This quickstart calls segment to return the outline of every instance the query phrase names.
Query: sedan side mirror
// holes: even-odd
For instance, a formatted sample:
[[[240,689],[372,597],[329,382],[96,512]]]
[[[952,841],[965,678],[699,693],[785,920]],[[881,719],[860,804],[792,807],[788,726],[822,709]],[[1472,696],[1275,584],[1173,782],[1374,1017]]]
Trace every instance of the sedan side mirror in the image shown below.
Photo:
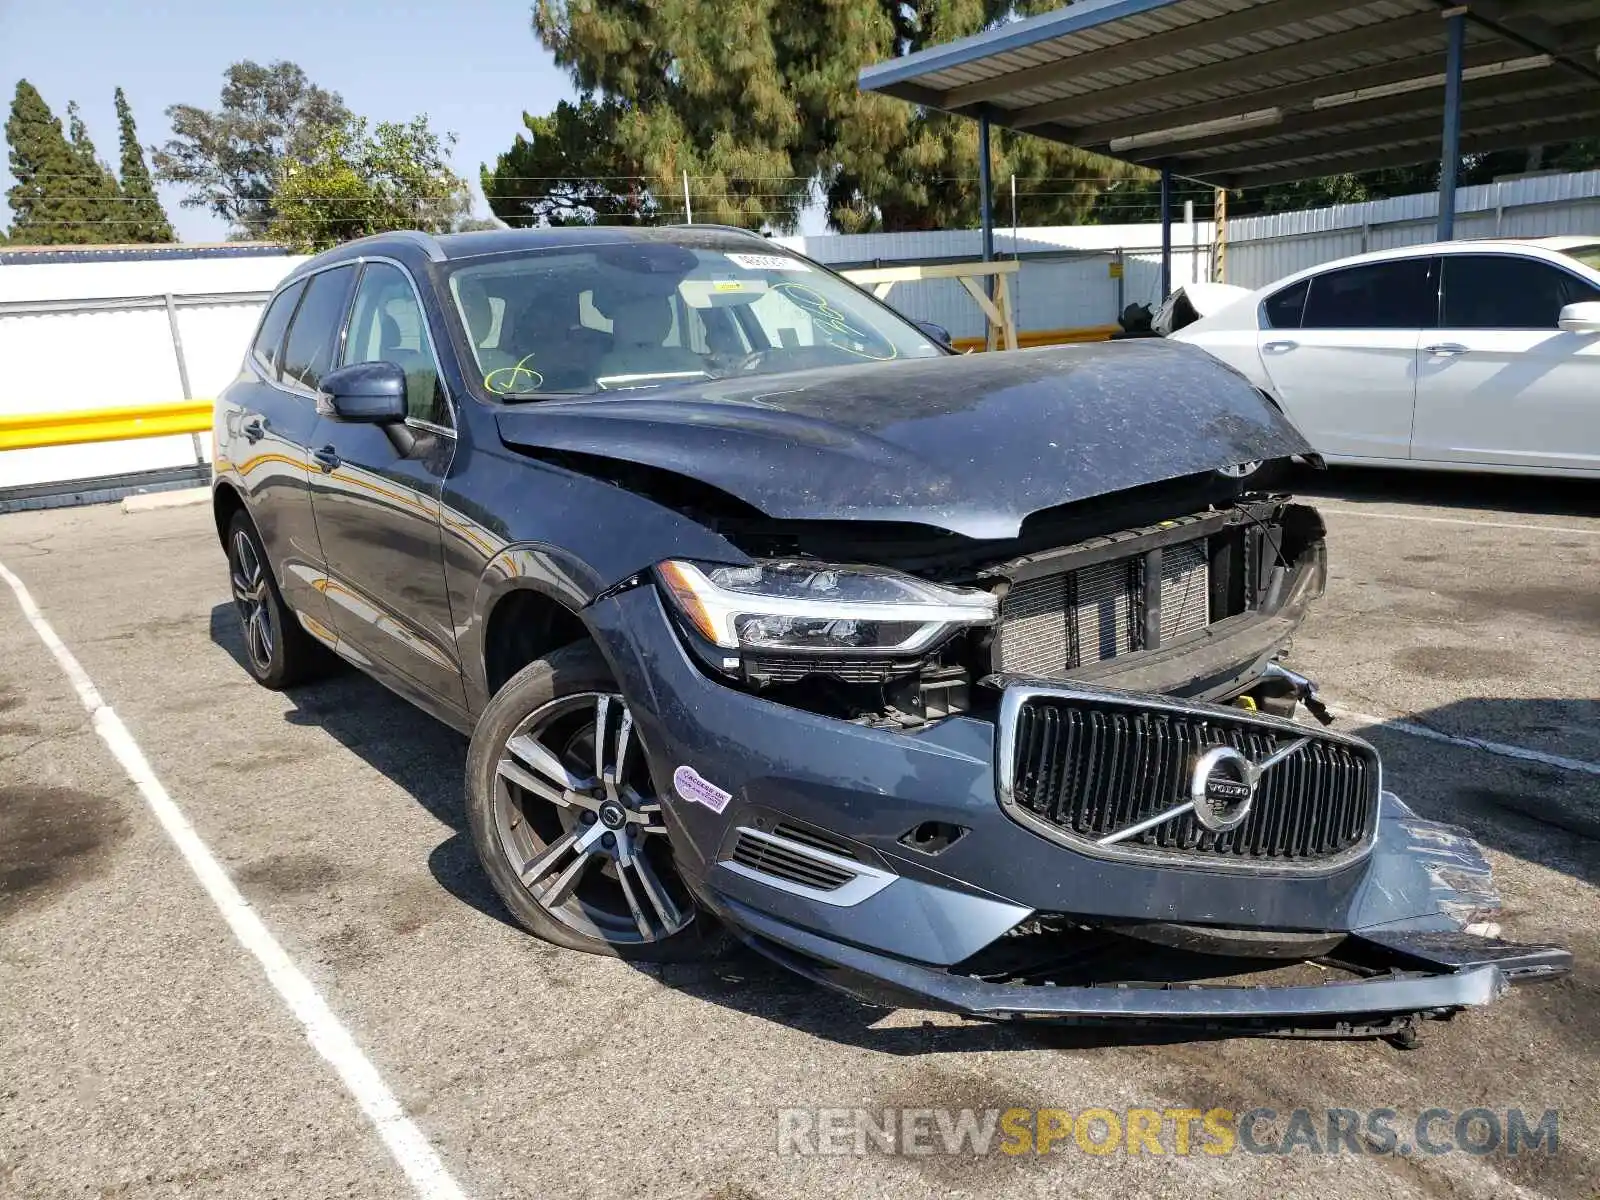
[[[349,365],[329,372],[321,378],[317,406],[322,415],[338,421],[384,424],[403,421],[407,414],[407,380],[402,366],[386,361],[375,361]]]
[[[1587,334],[1600,333],[1600,301],[1589,301],[1565,305],[1560,311],[1558,325],[1561,330],[1574,333]]]
[[[947,329],[933,322],[918,320],[913,323],[929,338],[948,348],[952,347],[951,335]]]

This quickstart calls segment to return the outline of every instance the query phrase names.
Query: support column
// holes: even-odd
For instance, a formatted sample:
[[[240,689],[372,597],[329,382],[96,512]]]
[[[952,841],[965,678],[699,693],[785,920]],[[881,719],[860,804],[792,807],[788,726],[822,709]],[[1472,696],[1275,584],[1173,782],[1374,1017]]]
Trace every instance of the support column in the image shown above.
[[[1459,165],[1460,119],[1465,18],[1465,7],[1447,11],[1447,59],[1446,64],[1444,120],[1442,140],[1437,238],[1442,241],[1453,239],[1454,229],[1456,185]]]
[[[1160,182],[1161,260],[1161,280],[1160,299],[1164,300],[1171,291],[1172,269],[1172,173],[1170,164],[1164,162],[1161,167]]]
[[[984,115],[978,118],[980,190],[980,215],[982,235],[982,257],[984,261],[992,261],[994,257],[994,237],[992,203],[990,124],[988,117]]]

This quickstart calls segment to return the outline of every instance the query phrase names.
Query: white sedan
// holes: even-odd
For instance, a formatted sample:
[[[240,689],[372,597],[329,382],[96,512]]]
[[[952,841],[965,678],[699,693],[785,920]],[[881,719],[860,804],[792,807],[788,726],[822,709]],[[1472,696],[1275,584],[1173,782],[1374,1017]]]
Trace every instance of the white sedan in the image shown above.
[[[1317,266],[1261,289],[1170,335],[1176,340],[1195,344],[1242,372],[1281,407],[1329,462],[1577,476],[1600,476],[1600,236],[1449,242],[1373,253]]]

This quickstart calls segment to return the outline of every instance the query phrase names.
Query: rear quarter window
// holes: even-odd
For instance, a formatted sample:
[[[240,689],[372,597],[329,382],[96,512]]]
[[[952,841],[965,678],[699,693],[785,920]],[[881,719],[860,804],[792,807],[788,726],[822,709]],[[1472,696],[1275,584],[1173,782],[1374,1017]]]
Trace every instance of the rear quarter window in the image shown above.
[[[1263,308],[1268,326],[1275,329],[1295,329],[1301,326],[1302,315],[1311,280],[1307,278],[1279,291],[1265,301]]]
[[[278,378],[285,332],[305,287],[305,281],[300,281],[281,291],[270,303],[251,348],[251,356],[259,369],[272,381]]]

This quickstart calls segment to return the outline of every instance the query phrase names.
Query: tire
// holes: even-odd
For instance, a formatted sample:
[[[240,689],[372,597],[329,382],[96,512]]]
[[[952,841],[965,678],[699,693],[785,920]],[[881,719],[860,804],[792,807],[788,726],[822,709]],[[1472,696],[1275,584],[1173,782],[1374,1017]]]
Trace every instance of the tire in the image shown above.
[[[521,670],[496,694],[480,716],[469,747],[465,785],[468,816],[474,846],[491,883],[517,923],[543,940],[564,948],[640,962],[696,962],[715,957],[728,946],[728,936],[711,915],[698,907],[677,872],[659,798],[624,700],[601,654],[591,642],[578,642],[554,651]],[[603,769],[596,771],[595,741],[605,745]]]
[[[229,526],[226,545],[231,589],[241,623],[245,664],[255,681],[272,690],[282,690],[325,673],[331,656],[303,627],[282,598],[255,527],[245,512],[237,512]]]

